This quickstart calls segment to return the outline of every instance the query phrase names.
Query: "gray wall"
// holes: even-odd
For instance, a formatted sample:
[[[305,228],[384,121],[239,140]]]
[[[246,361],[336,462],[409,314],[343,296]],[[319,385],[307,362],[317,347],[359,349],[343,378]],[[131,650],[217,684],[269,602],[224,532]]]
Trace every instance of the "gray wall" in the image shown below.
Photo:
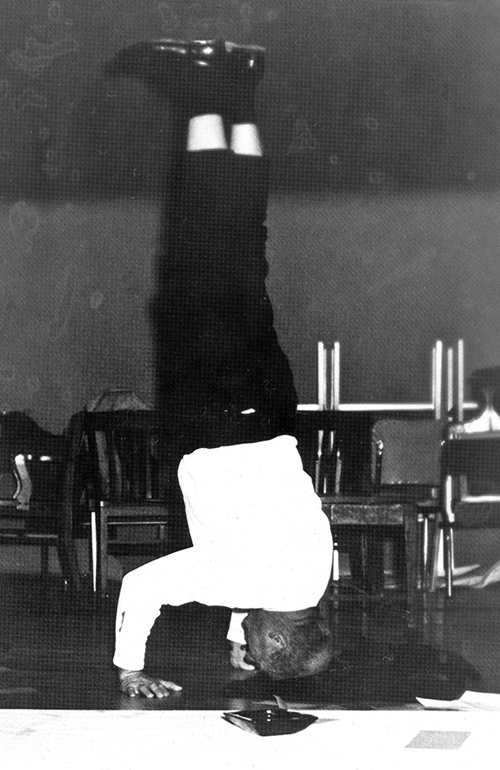
[[[272,170],[272,196],[268,219],[270,273],[269,284],[280,339],[291,360],[302,402],[316,400],[316,340],[341,340],[343,353],[342,391],[347,400],[428,399],[431,346],[436,337],[451,345],[460,335],[466,340],[466,370],[500,363],[499,244],[500,8],[495,2],[420,2],[360,0],[258,0],[252,3],[118,0],[65,0],[41,3],[28,0],[0,0],[0,333],[0,409],[25,409],[52,431],[62,429],[73,411],[106,387],[128,387],[152,401],[154,381],[148,307],[154,287],[162,192],[170,170],[169,108],[136,82],[108,82],[102,75],[103,62],[128,43],[156,37],[211,37],[217,33],[237,42],[258,42],[268,49],[266,76],[259,93],[260,122]]]

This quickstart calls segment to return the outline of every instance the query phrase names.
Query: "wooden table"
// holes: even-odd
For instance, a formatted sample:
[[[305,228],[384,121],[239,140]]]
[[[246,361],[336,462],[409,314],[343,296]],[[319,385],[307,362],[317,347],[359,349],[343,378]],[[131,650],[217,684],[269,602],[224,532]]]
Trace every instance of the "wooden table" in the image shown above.
[[[406,562],[406,588],[411,624],[420,588],[420,564],[418,524],[419,518],[419,508],[416,502],[396,499],[392,496],[354,496],[333,495],[321,497],[323,510],[328,517],[334,534],[336,528],[347,527],[363,527],[368,529],[374,526],[379,527],[401,527],[404,531]]]

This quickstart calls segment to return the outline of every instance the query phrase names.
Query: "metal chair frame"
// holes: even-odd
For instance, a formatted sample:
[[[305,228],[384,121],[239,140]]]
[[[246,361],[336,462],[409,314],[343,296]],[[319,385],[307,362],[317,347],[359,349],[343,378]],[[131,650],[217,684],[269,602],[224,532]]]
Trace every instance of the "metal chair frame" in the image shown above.
[[[481,425],[480,418],[469,423],[452,424],[449,428],[442,455],[442,470],[440,503],[442,520],[440,541],[436,544],[433,574],[433,588],[437,587],[438,560],[442,546],[446,594],[451,598],[453,591],[454,552],[454,532],[458,507],[463,503],[478,505],[495,503],[500,504],[500,430],[474,431],[474,423]],[[471,491],[471,479],[482,472],[487,465],[492,461],[492,471],[498,470],[497,491]],[[469,433],[468,426],[473,426]]]

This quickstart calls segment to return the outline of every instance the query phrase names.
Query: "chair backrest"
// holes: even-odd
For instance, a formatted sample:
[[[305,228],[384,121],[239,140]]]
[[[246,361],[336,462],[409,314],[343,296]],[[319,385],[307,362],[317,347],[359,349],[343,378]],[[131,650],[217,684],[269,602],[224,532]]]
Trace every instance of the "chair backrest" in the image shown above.
[[[387,419],[376,422],[372,431],[373,447],[372,467],[374,486],[377,491],[393,486],[411,488],[417,493],[419,488],[424,496],[436,496],[440,481],[440,471],[441,451],[443,440],[443,425],[434,419]]]
[[[443,450],[442,470],[444,478],[450,477],[461,482],[455,486],[454,497],[458,499],[466,499],[470,502],[474,502],[474,498],[482,499],[486,496],[495,497],[500,501],[500,434],[489,432],[482,433],[464,434],[459,437],[449,438],[445,443]]]
[[[450,426],[449,435],[443,447],[442,460],[441,505],[445,521],[454,523],[461,528],[498,528],[500,524],[500,432],[492,431],[467,433],[457,430],[457,426]]]
[[[87,480],[89,493],[95,502],[106,501],[114,504],[135,503],[144,503],[162,500],[164,494],[163,451],[164,424],[163,417],[158,412],[147,410],[123,410],[123,411],[89,412],[83,415],[82,441],[87,455]]]
[[[19,510],[29,510],[31,502],[56,501],[61,500],[61,484],[62,470],[66,455],[66,438],[62,435],[53,434],[41,428],[33,419],[21,412],[8,412],[0,415],[0,501],[2,505],[15,504]]]
[[[29,416],[20,412],[8,412],[0,415],[0,529],[15,531],[43,538],[52,537],[59,533],[63,512],[64,482],[64,470],[67,460],[67,436],[51,433],[43,429]]]

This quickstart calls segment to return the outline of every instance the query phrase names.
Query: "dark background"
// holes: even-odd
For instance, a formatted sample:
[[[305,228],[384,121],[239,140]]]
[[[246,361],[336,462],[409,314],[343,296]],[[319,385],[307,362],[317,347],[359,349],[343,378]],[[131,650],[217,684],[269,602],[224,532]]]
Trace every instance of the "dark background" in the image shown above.
[[[271,162],[273,191],[269,213],[269,284],[280,339],[292,362],[301,402],[316,402],[316,340],[342,341],[342,400],[430,400],[430,348],[437,337],[450,345],[464,336],[467,370],[500,363],[499,250],[500,8],[496,2],[375,0],[257,0],[253,2],[139,2],[135,0],[0,0],[0,409],[25,409],[52,431],[61,429],[75,410],[106,387],[126,387],[152,402],[154,381],[148,306],[153,293],[163,191],[170,169],[170,107],[134,80],[109,81],[103,75],[103,63],[127,44],[156,37],[209,38],[219,34],[238,43],[257,43],[267,48],[266,76],[258,94],[260,126]]]

